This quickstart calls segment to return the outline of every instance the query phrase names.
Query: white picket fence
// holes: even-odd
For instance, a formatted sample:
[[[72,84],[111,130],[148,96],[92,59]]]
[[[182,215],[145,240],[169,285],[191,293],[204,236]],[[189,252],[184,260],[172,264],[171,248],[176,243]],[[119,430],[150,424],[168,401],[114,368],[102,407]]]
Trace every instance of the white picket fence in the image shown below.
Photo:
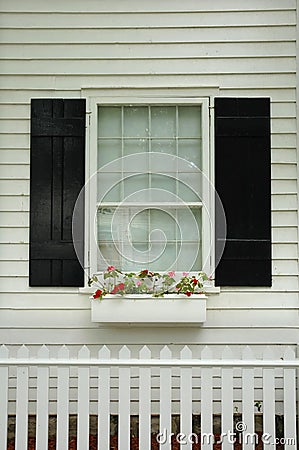
[[[229,433],[223,439],[222,450],[232,450],[233,446],[234,416],[237,400],[242,416],[238,431],[243,432],[243,449],[254,449],[255,421],[256,408],[254,403],[259,399],[262,406],[263,432],[273,444],[271,448],[276,449],[275,422],[276,404],[281,402],[284,421],[284,450],[297,450],[296,428],[296,372],[299,366],[293,349],[287,348],[282,359],[275,358],[270,348],[265,351],[262,359],[256,359],[249,347],[244,348],[242,359],[235,359],[230,348],[225,347],[221,359],[215,359],[210,348],[204,348],[199,358],[194,355],[189,347],[183,347],[179,358],[173,357],[171,349],[165,345],[158,358],[153,356],[149,348],[145,346],[140,351],[137,358],[133,358],[130,349],[124,345],[120,350],[117,357],[112,357],[110,349],[104,346],[98,351],[98,357],[92,357],[88,348],[82,346],[76,358],[70,358],[70,350],[65,346],[61,347],[56,356],[51,356],[48,347],[42,346],[34,357],[26,346],[22,346],[14,357],[4,344],[0,349],[0,450],[7,449],[7,433],[8,415],[12,414],[11,405],[16,416],[15,450],[27,450],[28,438],[28,413],[36,414],[36,449],[43,450],[47,449],[50,405],[55,404],[57,419],[56,450],[68,450],[70,405],[74,403],[77,416],[77,449],[89,450],[89,425],[90,415],[95,407],[98,418],[98,450],[110,450],[110,415],[116,412],[118,416],[118,450],[130,450],[130,420],[132,414],[137,414],[139,423],[139,450],[151,450],[151,417],[154,413],[159,415],[160,449],[171,450],[170,439],[165,439],[172,431],[172,414],[180,413],[180,431],[181,449],[192,450],[192,442],[197,442],[192,427],[192,414],[200,414],[202,450],[212,450],[213,442],[213,415],[217,398],[220,405],[222,433]],[[75,370],[75,389],[71,381]],[[15,390],[15,396],[10,394]]]

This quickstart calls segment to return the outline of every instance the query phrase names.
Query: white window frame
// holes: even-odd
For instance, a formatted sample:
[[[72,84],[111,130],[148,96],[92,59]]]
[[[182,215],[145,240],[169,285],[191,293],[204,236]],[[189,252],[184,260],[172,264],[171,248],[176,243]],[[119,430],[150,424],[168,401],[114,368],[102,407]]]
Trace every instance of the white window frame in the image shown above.
[[[128,96],[105,96],[101,97],[89,97],[89,131],[87,135],[86,168],[86,180],[91,180],[86,183],[85,196],[85,271],[90,276],[97,272],[97,251],[94,244],[94,228],[93,230],[95,206],[97,203],[97,193],[95,183],[92,177],[97,168],[98,113],[98,106],[124,105],[140,105],[163,106],[173,105],[178,106],[196,106],[201,105],[202,111],[202,170],[205,176],[211,182],[203,184],[203,202],[208,208],[202,207],[202,260],[204,264],[203,268],[207,274],[213,274],[214,262],[214,191],[212,187],[214,186],[214,176],[213,163],[214,159],[211,149],[210,130],[211,126],[210,119],[210,101],[209,97],[194,98],[186,97],[150,97],[142,96],[138,97]]]

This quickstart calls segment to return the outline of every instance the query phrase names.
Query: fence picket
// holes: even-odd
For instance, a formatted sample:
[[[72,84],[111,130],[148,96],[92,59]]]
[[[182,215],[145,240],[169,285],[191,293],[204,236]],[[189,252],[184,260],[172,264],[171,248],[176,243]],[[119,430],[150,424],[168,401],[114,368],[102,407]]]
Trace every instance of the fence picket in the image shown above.
[[[119,367],[119,410],[118,433],[118,446],[119,450],[130,450],[130,367]],[[123,346],[119,352],[119,356],[120,360],[130,360],[131,353],[127,346]]]
[[[162,433],[162,437],[160,443],[160,450],[171,450],[171,441],[170,436],[172,431],[171,410],[171,385],[172,387],[171,378],[171,367],[161,367],[160,370],[160,433]],[[164,360],[170,360],[172,356],[171,350],[166,346],[160,351],[160,358]]]
[[[242,443],[243,450],[255,450],[255,441],[254,434],[255,430],[254,417],[254,368],[243,368],[242,371],[242,421],[245,426],[238,430],[242,432],[242,428],[244,428]],[[242,354],[243,359],[246,360],[254,359],[253,354],[251,348],[247,346],[244,350]]]
[[[36,430],[36,450],[43,450],[47,448],[48,444],[48,415],[49,393],[49,366],[39,366],[37,369],[37,407]],[[48,348],[44,344],[39,350],[37,356],[40,359],[49,359],[49,352]]]
[[[180,377],[180,431],[183,436],[183,443],[180,444],[181,449],[192,450],[192,443],[191,439],[192,429],[192,367],[184,367],[180,369],[181,374]],[[185,346],[181,351],[180,356],[182,360],[187,359],[192,359],[192,352],[189,347]]]
[[[271,368],[264,368],[263,371],[263,432],[269,434],[269,444],[274,445],[275,441],[275,378],[274,374],[275,369]],[[265,351],[263,355],[264,360],[270,359],[274,359],[274,355],[272,350],[268,347]]]
[[[18,366],[17,369],[17,376],[16,399],[16,421],[15,444],[15,450],[22,450],[27,449],[28,439],[28,386],[29,370],[28,366]],[[29,356],[29,349],[24,345],[17,351],[17,356],[20,360],[21,358],[27,359]]]
[[[232,434],[230,438],[228,433],[234,433],[233,420],[233,368],[222,368],[222,376],[221,399],[221,428],[223,436],[222,450],[233,450]],[[222,359],[232,359],[233,355],[231,350],[227,345],[222,354]],[[226,433],[226,435],[223,434]]]
[[[0,411],[0,450],[7,450],[7,429],[8,407],[8,366],[0,366],[0,406],[1,404]],[[8,348],[3,344],[0,348],[0,358],[8,361],[9,356],[9,352]]]
[[[285,443],[285,450],[293,450],[297,449],[297,445],[296,440],[297,440],[296,427],[296,369],[290,368],[285,368],[284,371],[284,435],[285,439],[294,439],[293,443],[289,441]],[[295,353],[291,348],[287,348],[284,354],[284,360],[295,360]]]
[[[140,367],[139,372],[139,448],[143,450],[151,450],[151,369],[148,367]],[[139,359],[151,359],[151,352],[147,346],[144,346],[139,353]]]
[[[106,450],[110,448],[110,367],[100,367],[98,370],[98,450]],[[104,345],[99,351],[98,356],[99,360],[109,360],[111,356],[110,350]]]
[[[69,366],[62,365],[58,367],[57,374],[57,427],[56,446],[57,450],[68,450],[69,428]],[[64,344],[58,353],[58,359],[69,359],[69,352],[68,348]]]
[[[89,376],[90,370],[88,366],[86,367],[78,367],[78,411],[77,434],[77,447],[81,450],[89,450],[89,388],[90,378]],[[78,351],[78,359],[88,360],[90,357],[90,353],[89,349],[85,345]]]
[[[201,371],[201,436],[202,450],[213,450],[213,368],[202,368]],[[206,346],[201,353],[201,360],[212,359],[213,355],[211,349]]]

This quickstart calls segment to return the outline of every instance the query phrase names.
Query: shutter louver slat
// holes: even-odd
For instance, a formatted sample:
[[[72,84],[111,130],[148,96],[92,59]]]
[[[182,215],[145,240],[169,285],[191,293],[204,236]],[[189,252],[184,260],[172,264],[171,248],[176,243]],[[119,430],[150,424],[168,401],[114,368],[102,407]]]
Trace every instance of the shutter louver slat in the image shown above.
[[[30,189],[30,257],[29,282],[30,286],[84,286],[84,272],[77,258],[72,241],[72,216],[75,203],[85,180],[85,99],[31,99],[31,166]],[[82,218],[84,215],[84,205],[82,205]],[[82,262],[84,255],[79,255]]]
[[[271,286],[271,193],[270,98],[215,98],[215,187],[224,207],[227,224],[227,232],[225,249],[215,273],[216,286]],[[217,224],[217,209],[216,211],[216,259],[224,237],[220,228]]]

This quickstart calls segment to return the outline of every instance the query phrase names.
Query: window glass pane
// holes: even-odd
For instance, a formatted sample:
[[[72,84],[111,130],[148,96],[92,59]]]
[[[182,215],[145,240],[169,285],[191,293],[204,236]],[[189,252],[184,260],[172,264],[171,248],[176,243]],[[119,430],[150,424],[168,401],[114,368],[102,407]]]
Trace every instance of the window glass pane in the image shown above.
[[[201,270],[202,265],[201,258],[201,244],[200,240],[195,242],[187,242],[181,245],[180,253],[178,253],[177,267],[176,270],[181,271],[185,271],[187,267],[188,271],[197,271]]]
[[[191,162],[200,169],[202,166],[202,143],[201,139],[180,139],[178,142],[178,153],[181,158],[186,159],[186,160]]]
[[[179,209],[177,211],[177,219],[179,224],[181,236],[182,240],[187,242],[189,240],[194,241],[198,241],[201,237],[201,209],[199,208],[186,206],[185,208]]]
[[[133,174],[127,173],[125,174],[124,175],[124,196],[125,198],[130,195],[138,192],[138,197],[140,202],[142,198],[144,201],[148,201],[148,193],[147,188],[149,184],[149,175],[147,174]],[[143,191],[146,190],[143,195],[142,191]]]
[[[148,137],[149,133],[149,126],[148,107],[133,106],[131,107],[124,107],[124,131],[123,135],[126,137]]]
[[[120,181],[119,173],[101,173],[97,175],[97,186],[98,200],[106,202],[119,202],[122,198],[121,192],[122,186],[122,181]]]
[[[99,107],[98,112],[98,137],[121,137],[122,133],[121,124],[121,107],[107,106]]]
[[[149,210],[144,210],[138,213],[133,213],[133,211],[131,208],[132,214],[132,218],[130,222],[130,236],[132,243],[134,247],[140,243],[148,247],[149,230]]]
[[[178,112],[178,135],[181,137],[201,137],[201,106],[180,106]]]
[[[178,197],[182,200],[186,202],[201,202],[201,193],[200,174],[196,173],[179,173],[178,192]]]
[[[174,173],[174,176],[169,175],[162,175],[154,174],[152,175],[151,176],[151,187],[156,189],[165,190],[171,192],[175,194],[176,192],[176,178]]]
[[[150,209],[150,225],[151,241],[175,241],[178,234],[179,236],[179,227],[176,221],[176,213],[175,209],[166,211],[162,209]]]
[[[176,136],[176,107],[170,106],[151,106],[151,137],[172,137]]]
[[[98,168],[100,168],[106,164],[119,158],[122,156],[121,143],[121,139],[98,139]],[[121,166],[121,161],[118,163],[113,165],[114,169],[120,170]]]
[[[149,144],[148,139],[141,138],[139,139],[126,139],[124,142],[124,155],[137,154],[135,153],[147,152],[149,147]],[[146,155],[144,155],[145,157],[146,159]]]
[[[152,243],[151,248],[151,259],[149,263],[149,269],[159,271],[167,271],[173,269],[176,258],[176,244],[169,243],[164,246],[163,243]]]
[[[176,155],[177,145],[175,140],[163,139],[152,139],[151,142],[151,151],[154,152],[165,153],[169,154]]]

